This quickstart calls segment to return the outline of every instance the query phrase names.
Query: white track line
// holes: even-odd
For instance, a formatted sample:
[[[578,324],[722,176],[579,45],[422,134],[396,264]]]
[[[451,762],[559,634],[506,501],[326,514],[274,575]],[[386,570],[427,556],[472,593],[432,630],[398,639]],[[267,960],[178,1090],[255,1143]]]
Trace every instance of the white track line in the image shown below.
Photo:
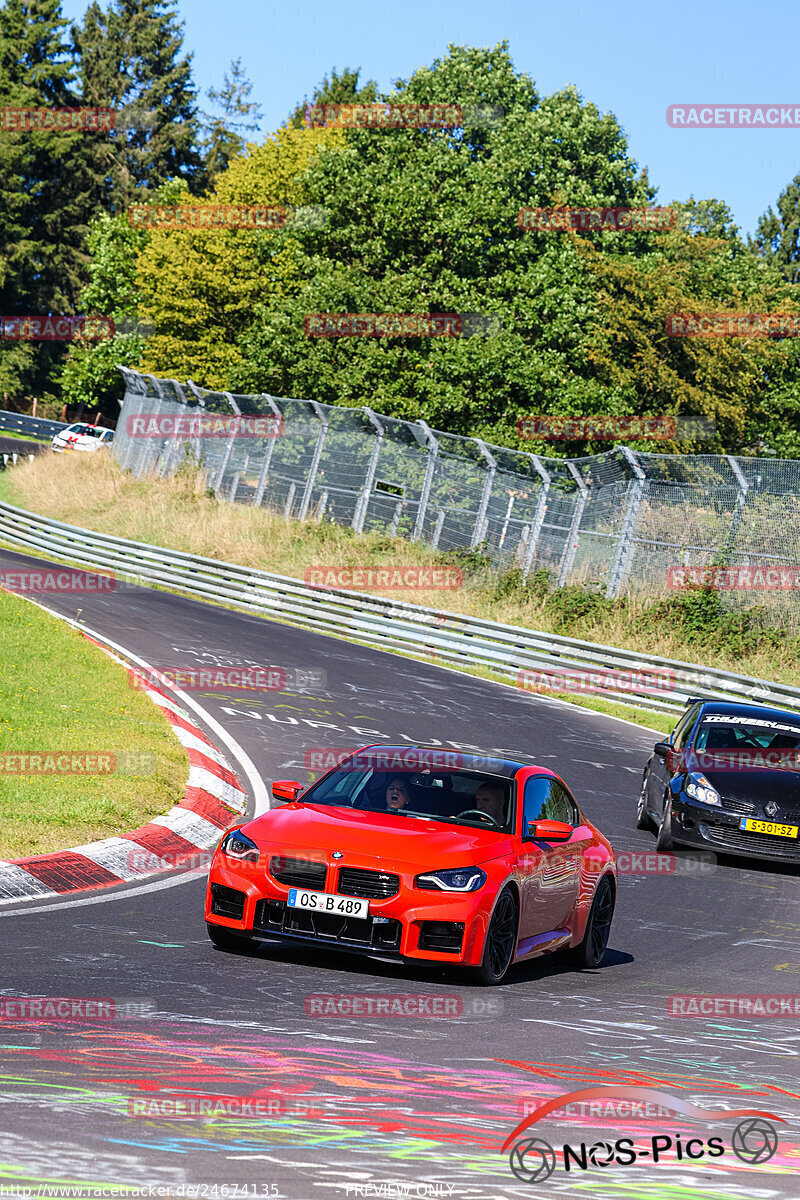
[[[63,908],[109,902],[129,899],[133,896],[161,890],[189,882],[207,875],[208,867],[201,867],[167,879],[135,887],[124,887],[124,881],[120,881],[120,890],[110,894],[99,894],[40,906],[33,908],[28,906],[24,908],[0,910],[0,918],[7,917],[32,916],[38,913],[56,911]]]

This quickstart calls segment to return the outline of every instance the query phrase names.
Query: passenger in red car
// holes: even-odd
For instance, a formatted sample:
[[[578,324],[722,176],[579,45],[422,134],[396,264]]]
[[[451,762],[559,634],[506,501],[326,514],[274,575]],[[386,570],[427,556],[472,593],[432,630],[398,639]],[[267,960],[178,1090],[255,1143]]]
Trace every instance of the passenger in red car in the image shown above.
[[[404,780],[398,777],[391,780],[386,790],[385,800],[387,811],[397,811],[407,808],[410,802],[410,796],[408,787]]]

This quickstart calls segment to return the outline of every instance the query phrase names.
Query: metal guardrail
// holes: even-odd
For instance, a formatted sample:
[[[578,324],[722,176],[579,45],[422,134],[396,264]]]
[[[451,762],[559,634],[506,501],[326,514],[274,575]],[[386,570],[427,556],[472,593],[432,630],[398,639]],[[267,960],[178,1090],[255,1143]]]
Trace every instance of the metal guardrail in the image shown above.
[[[598,644],[355,592],[336,592],[308,586],[300,580],[82,529],[0,502],[0,541],[144,584],[152,584],[380,648],[429,656],[455,666],[481,666],[517,681],[522,670],[546,674],[550,670],[617,674],[611,687],[593,679],[592,692],[637,707],[678,712],[690,696],[768,703],[800,709],[800,688],[694,664]],[[651,694],[653,676],[659,672],[668,685]],[[619,679],[622,672],[630,672],[630,687]]]
[[[16,413],[5,410],[0,410],[0,431],[7,430],[14,432],[27,434],[44,438],[51,438],[60,431],[68,427],[67,423],[33,417],[25,414]]]

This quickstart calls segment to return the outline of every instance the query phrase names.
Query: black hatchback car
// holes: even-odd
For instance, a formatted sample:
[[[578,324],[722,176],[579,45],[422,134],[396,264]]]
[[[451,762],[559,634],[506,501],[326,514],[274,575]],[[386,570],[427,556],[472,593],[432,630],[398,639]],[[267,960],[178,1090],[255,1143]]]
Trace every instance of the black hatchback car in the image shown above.
[[[667,741],[657,743],[645,769],[637,809],[637,828],[644,829],[656,824],[658,849],[666,851],[679,844],[752,857],[800,862],[800,715],[772,707],[731,702],[692,700]]]

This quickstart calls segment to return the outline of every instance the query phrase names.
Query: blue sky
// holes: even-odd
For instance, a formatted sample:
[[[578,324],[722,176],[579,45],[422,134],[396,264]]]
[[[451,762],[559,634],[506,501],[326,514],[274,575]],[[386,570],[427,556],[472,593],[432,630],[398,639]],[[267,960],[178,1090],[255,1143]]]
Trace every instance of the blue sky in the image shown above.
[[[744,233],[753,233],[759,217],[800,169],[800,130],[670,129],[665,121],[667,106],[683,102],[800,104],[796,64],[800,11],[797,0],[776,0],[761,13],[750,3],[731,0],[725,5],[672,5],[632,3],[554,3],[469,0],[435,5],[421,0],[314,0],[276,5],[260,0],[181,0],[178,11],[185,26],[185,48],[194,54],[194,79],[200,90],[220,85],[231,60],[240,56],[264,115],[262,133],[278,127],[291,109],[333,67],[362,67],[362,79],[375,78],[382,89],[445,53],[448,44],[493,45],[506,38],[517,69],[530,73],[543,95],[571,84],[603,111],[612,110],[626,133],[632,157],[649,171],[651,183],[659,187],[657,204],[693,196],[725,200]],[[63,0],[64,16],[79,20],[87,6],[86,0]]]

